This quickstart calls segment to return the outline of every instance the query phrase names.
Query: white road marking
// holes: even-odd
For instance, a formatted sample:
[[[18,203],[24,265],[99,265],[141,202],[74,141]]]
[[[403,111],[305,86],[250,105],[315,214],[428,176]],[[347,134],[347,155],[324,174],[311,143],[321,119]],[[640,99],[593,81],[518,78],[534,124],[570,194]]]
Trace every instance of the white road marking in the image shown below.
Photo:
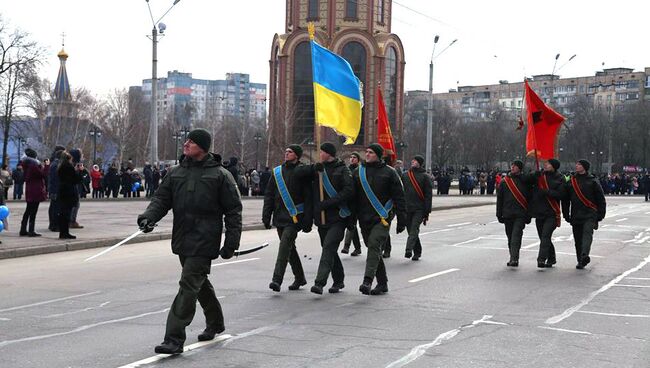
[[[627,314],[607,313],[600,312],[586,311],[578,311],[578,313],[592,314],[597,315],[611,316],[620,317],[641,318],[650,318],[650,315],[645,315]]]
[[[460,269],[454,268],[447,270],[431,274],[414,279],[407,281],[410,283],[414,283],[438,276],[457,271]]]
[[[554,328],[546,326],[538,326],[538,328],[552,330],[556,331],[572,333],[577,334],[592,335],[592,333],[584,331],[572,330],[556,328]]]
[[[79,310],[64,313],[56,314],[49,315],[40,317],[41,318],[52,318],[64,316],[74,314],[80,313],[93,310],[104,307],[105,306],[111,303],[109,302],[111,301],[107,301],[95,307],[90,307]]]
[[[259,258],[247,258],[249,259],[237,260],[228,262],[224,262],[212,264],[212,267],[216,267],[225,265],[234,264],[252,261],[261,259]]]
[[[646,215],[650,214],[650,212],[645,212]]]
[[[157,311],[145,313],[133,316],[130,316],[118,319],[105,321],[87,325],[82,326],[72,330],[63,332],[44,335],[34,336],[20,339],[0,341],[0,348],[10,344],[18,343],[23,342],[40,340],[49,338],[54,337],[62,336],[84,331],[92,328],[104,325],[122,322],[140,318],[156,314],[167,312],[170,308],[165,308],[165,309]]]
[[[620,218],[622,219],[617,219],[616,222],[620,222],[628,220],[628,218]]]
[[[224,347],[228,345],[234,341],[247,337],[263,333],[274,329],[280,326],[280,324],[273,324],[275,325],[270,325],[258,328],[244,333],[238,334],[235,336],[231,338],[224,343]]]
[[[479,246],[463,245],[463,243],[458,243],[456,244],[444,244],[441,246],[449,247],[453,247],[470,249],[489,250],[500,250],[498,251],[508,250],[508,247],[497,247]],[[574,256],[575,258],[575,253],[563,252],[556,252],[556,254],[563,255]],[[535,249],[523,249],[522,247],[521,252],[539,252]],[[603,256],[590,254],[590,258],[606,258]],[[482,237],[475,239],[470,240],[475,241],[479,239],[485,239]]]
[[[345,303],[337,306],[338,307],[344,307],[346,306],[353,305],[356,303],[350,302],[349,303]]]
[[[471,222],[462,222],[464,223],[460,223],[447,225],[445,226],[449,227],[454,227],[468,225],[473,223]]]
[[[633,280],[650,280],[650,278],[638,277],[629,277],[626,279]]]
[[[10,319],[8,318],[0,318],[0,321],[10,321]]]
[[[494,221],[489,222],[489,224],[493,224],[498,223],[498,220],[494,220]]]
[[[470,243],[483,239],[483,237],[478,237],[476,238],[461,242],[450,245],[451,246],[457,246],[466,244]]]
[[[585,299],[578,304],[569,308],[562,313],[558,315],[554,316],[550,318],[545,321],[546,324],[555,324],[569,317],[574,313],[578,311],[592,300],[597,296],[610,288],[629,275],[639,270],[649,263],[650,263],[650,254],[645,259],[636,266],[624,272],[599,289],[593,292]]]
[[[158,355],[148,358],[132,363],[118,367],[119,368],[134,368],[149,364],[154,363],[173,356],[169,354],[158,354]],[[216,344],[226,340],[233,336],[226,334],[222,335],[216,336],[213,340],[200,342],[184,347],[183,351],[186,352],[210,345]]]
[[[621,284],[617,284],[613,286],[622,287],[640,288],[650,288],[650,285],[635,285]]]
[[[443,333],[437,336],[433,342],[427,344],[419,345],[413,348],[408,354],[386,366],[386,368],[400,368],[414,361],[426,353],[426,351],[432,347],[440,345],[445,341],[449,340],[456,336],[463,330],[475,327],[480,324],[489,324],[489,319],[493,317],[489,315],[485,315],[480,320],[474,321],[469,325],[465,325],[460,327]]]
[[[540,243],[542,242],[538,241],[536,242],[535,242],[529,245],[522,247],[522,249],[529,249],[540,245]]]
[[[453,229],[438,229],[440,230],[436,230],[428,232],[420,233],[420,236],[425,235],[427,235],[437,233],[451,231],[455,230]]]
[[[19,306],[3,309],[0,310],[0,312],[6,312],[11,311],[43,305],[71,299],[78,298],[86,296],[94,295],[102,292],[100,291],[91,292],[82,294],[73,295],[66,297],[49,300],[30,304]]]

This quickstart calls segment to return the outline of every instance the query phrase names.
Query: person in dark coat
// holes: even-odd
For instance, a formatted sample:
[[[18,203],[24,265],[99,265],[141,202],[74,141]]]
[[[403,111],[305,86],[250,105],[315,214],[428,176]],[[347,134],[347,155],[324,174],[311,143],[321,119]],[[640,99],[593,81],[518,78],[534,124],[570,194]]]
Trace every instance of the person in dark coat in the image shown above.
[[[583,269],[586,265],[590,263],[590,252],[593,239],[593,234],[594,230],[598,229],[598,223],[604,219],[606,214],[606,202],[603,190],[597,179],[594,175],[589,174],[590,162],[583,159],[577,162],[575,168],[575,173],[566,185],[567,194],[565,199],[562,203],[562,212],[566,221],[571,224],[575,243],[577,263],[576,268]]]
[[[51,162],[49,170],[47,187],[50,200],[50,205],[48,210],[49,220],[49,224],[48,229],[53,232],[59,232],[58,223],[59,225],[59,207],[58,196],[59,186],[58,167],[60,160],[60,155],[66,149],[62,146],[57,145],[54,150],[51,156]]]
[[[79,182],[80,189],[76,192],[79,197],[83,194],[85,197],[86,186],[89,182],[89,173],[85,169],[82,162],[83,158],[82,152],[79,148],[75,148],[70,150],[70,154],[72,158],[72,162],[75,166],[79,174],[83,178],[80,184]],[[74,207],[72,208],[70,218],[70,228],[77,229],[84,228],[77,221],[77,217],[80,206],[80,202],[81,201],[77,200]]]
[[[13,197],[14,200],[18,200],[22,199],[23,194],[24,190],[25,178],[25,172],[22,164],[18,164],[15,170],[12,171],[11,176],[13,180],[14,184]]]
[[[317,226],[322,250],[316,278],[310,292],[321,294],[331,271],[333,283],[328,293],[338,293],[344,286],[344,272],[342,263],[338,255],[338,248],[344,237],[346,228],[350,226],[353,217],[348,202],[354,197],[354,187],[351,174],[345,163],[336,157],[336,147],[330,142],[324,142],[320,147],[320,162],[314,165],[310,165],[313,186],[314,222]],[[320,196],[319,171],[323,179],[323,196],[322,201]]]
[[[275,172],[270,180],[265,193],[262,217],[262,221],[266,229],[270,229],[272,225],[276,227],[280,243],[272,279],[269,288],[279,293],[288,262],[291,267],[295,281],[289,286],[289,290],[297,290],[307,283],[301,261],[297,251],[295,243],[298,234],[301,230],[306,233],[310,232],[313,224],[313,218],[309,172],[308,167],[299,161],[303,151],[299,145],[292,144],[285,149],[284,164],[273,169],[278,172],[277,179]],[[285,184],[288,194],[298,212],[295,216],[291,215],[278,188],[278,182],[281,178]]]
[[[270,167],[265,167],[264,171],[261,172],[260,177],[260,193],[265,193],[269,182],[271,178],[271,172],[269,168]]]
[[[361,255],[361,244],[357,226],[354,222],[347,228],[344,242],[344,246],[340,253],[348,254],[350,246],[353,243],[354,249],[350,255],[353,256],[357,256]],[[361,156],[356,152],[350,153],[350,163],[348,167],[352,174],[358,167],[361,160]]]
[[[538,176],[536,185],[532,188],[529,213],[531,217],[536,219],[535,222],[540,242],[537,264],[539,268],[551,268],[556,262],[556,254],[554,246],[552,242],[552,236],[555,229],[560,226],[561,220],[561,210],[560,201],[565,197],[565,180],[558,171],[560,167],[560,161],[552,158],[543,163],[543,171],[536,173]]]
[[[365,152],[366,160],[353,174],[353,180],[355,184],[355,197],[352,203],[354,212],[359,224],[364,242],[368,249],[363,281],[359,288],[360,292],[365,295],[381,295],[388,291],[388,278],[382,255],[382,247],[386,244],[392,219],[397,216],[397,234],[402,233],[406,229],[407,223],[406,205],[404,197],[404,190],[400,178],[395,170],[380,160],[383,155],[383,148],[377,143],[370,144]],[[378,206],[383,206],[387,213],[380,215],[377,210],[384,211],[379,208],[375,209],[370,200],[373,193],[379,202]],[[376,276],[377,284],[371,291],[372,283]],[[365,184],[366,182],[372,194],[366,193]],[[393,202],[391,207],[389,201]]]
[[[130,198],[132,194],[132,182],[133,180],[130,169],[126,169],[121,175],[121,181],[122,193],[124,198]]]
[[[25,177],[26,186],[25,197],[27,204],[22,220],[19,235],[22,236],[37,237],[42,235],[35,232],[35,221],[40,203],[46,200],[43,166],[37,159],[37,153],[29,147],[25,150],[26,157],[23,158],[22,165],[25,170]],[[29,228],[26,227],[29,223]]]
[[[154,192],[158,189],[161,178],[160,173],[157,167],[153,167],[152,171],[151,184],[151,192],[150,196],[152,196]]]
[[[411,168],[402,175],[402,181],[404,188],[407,212],[407,228],[408,236],[405,253],[405,257],[416,261],[420,259],[422,252],[422,246],[419,237],[420,225],[424,223],[428,220],[432,204],[432,185],[431,180],[422,166],[424,165],[424,159],[421,155],[416,155],[411,162]]]
[[[152,178],[153,171],[152,166],[147,162],[144,167],[143,170],[143,174],[145,182],[145,197],[149,197],[153,194],[152,186],[153,176]]]
[[[70,226],[70,218],[73,208],[78,204],[79,200],[78,187],[82,180],[79,170],[73,166],[71,155],[65,151],[61,151],[59,162],[57,169],[58,181],[58,191],[57,196],[59,204],[59,215],[58,217],[59,239],[76,239],[76,236],[70,234],[69,230]]]
[[[182,354],[186,335],[185,330],[194,318],[197,300],[203,309],[206,320],[206,328],[198,337],[199,341],[211,340],[225,329],[222,310],[208,277],[211,271],[212,260],[217,258],[230,259],[239,246],[242,228],[242,204],[236,184],[230,173],[222,165],[220,156],[209,152],[211,141],[210,133],[202,129],[195,129],[189,133],[183,147],[183,157],[179,164],[171,169],[152,198],[145,212],[138,216],[137,225],[146,232],[153,230],[153,225],[162,219],[171,208],[173,212],[172,252],[179,256],[182,271],[179,283],[180,288],[169,311],[164,341],[154,349],[157,354]],[[225,241],[221,248],[221,239],[225,223]]]
[[[642,179],[641,181],[644,189],[645,196],[645,200],[647,203],[650,199],[650,173],[646,172],[646,173]]]
[[[499,222],[505,224],[505,229],[508,240],[508,246],[510,255],[510,259],[506,265],[510,267],[518,267],[520,251],[523,233],[526,224],[530,223],[530,217],[528,211],[528,202],[531,184],[534,180],[534,175],[532,181],[530,176],[522,173],[523,167],[523,162],[519,160],[514,160],[511,165],[511,171],[501,183],[497,192],[497,197],[496,216]]]

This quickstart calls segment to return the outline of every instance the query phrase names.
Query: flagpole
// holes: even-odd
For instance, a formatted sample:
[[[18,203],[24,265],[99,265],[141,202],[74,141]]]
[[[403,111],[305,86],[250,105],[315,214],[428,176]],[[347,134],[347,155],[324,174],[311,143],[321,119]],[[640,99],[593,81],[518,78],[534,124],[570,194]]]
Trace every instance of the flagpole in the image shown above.
[[[532,135],[534,143],[534,151],[536,166],[536,170],[539,171],[540,169],[539,159],[537,151],[538,151],[538,148],[536,136],[536,131],[533,123],[532,130]],[[525,88],[524,95],[524,105],[526,105],[527,95],[527,91]],[[529,129],[531,129],[530,123],[527,116],[526,122],[527,121],[528,130]],[[528,111],[526,111],[526,115],[528,115]],[[526,79],[524,83],[526,84]],[[523,108],[522,111],[523,113]]]
[[[315,117],[314,124],[314,128],[316,131],[316,145],[320,150],[321,140],[321,128],[318,122],[318,109],[315,108],[314,111]],[[319,180],[319,197],[321,204],[324,200],[323,181],[323,174],[319,170],[318,174]],[[308,22],[308,30],[310,42],[314,42],[315,30],[314,24],[312,22]],[[326,218],[325,217],[325,211],[321,209],[320,213],[321,219],[321,225],[325,225]]]

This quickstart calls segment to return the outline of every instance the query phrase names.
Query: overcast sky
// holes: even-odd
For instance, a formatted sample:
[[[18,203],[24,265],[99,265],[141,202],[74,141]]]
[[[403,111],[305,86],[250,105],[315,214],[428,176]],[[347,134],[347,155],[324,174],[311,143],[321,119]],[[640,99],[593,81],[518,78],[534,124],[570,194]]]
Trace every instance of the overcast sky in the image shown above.
[[[650,0],[588,1],[549,0],[543,1],[500,0],[455,0],[451,1],[399,0],[393,4],[393,31],[402,39],[406,54],[405,90],[428,89],[428,67],[435,34],[441,35],[435,52],[440,53],[454,38],[459,40],[435,60],[434,91],[441,92],[462,85],[494,84],[501,80],[520,81],[526,76],[552,73],[555,54],[560,53],[557,67],[565,66],[558,72],[564,77],[593,75],[598,69],[621,66],[641,70],[650,64],[647,27],[650,14]],[[66,50],[69,54],[68,75],[73,88],[84,86],[99,96],[113,89],[142,84],[140,80],[151,77],[151,41],[145,36],[151,32],[152,24],[145,0],[0,0],[0,12],[4,21],[27,32],[51,53],[41,75],[55,81],[59,63],[56,54],[61,49],[61,33],[65,32]],[[168,70],[191,72],[196,79],[224,79],[227,72],[249,73],[252,81],[268,84],[270,48],[273,34],[284,32],[285,0],[183,0],[163,19],[168,28],[159,45],[158,76],[165,76]],[[165,12],[174,0],[149,0],[156,19]],[[576,58],[564,65],[574,53]]]

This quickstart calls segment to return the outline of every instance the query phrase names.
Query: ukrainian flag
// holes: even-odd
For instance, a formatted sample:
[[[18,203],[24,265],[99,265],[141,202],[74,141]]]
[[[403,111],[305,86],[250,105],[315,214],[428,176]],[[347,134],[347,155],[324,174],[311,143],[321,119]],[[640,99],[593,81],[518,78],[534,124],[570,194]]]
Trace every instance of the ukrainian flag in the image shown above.
[[[331,128],[346,138],[345,145],[354,143],[359,133],[361,121],[362,98],[361,91],[361,82],[354,74],[350,64],[342,57],[317,44],[314,40],[311,40],[311,47],[315,112],[315,119],[317,124]]]

